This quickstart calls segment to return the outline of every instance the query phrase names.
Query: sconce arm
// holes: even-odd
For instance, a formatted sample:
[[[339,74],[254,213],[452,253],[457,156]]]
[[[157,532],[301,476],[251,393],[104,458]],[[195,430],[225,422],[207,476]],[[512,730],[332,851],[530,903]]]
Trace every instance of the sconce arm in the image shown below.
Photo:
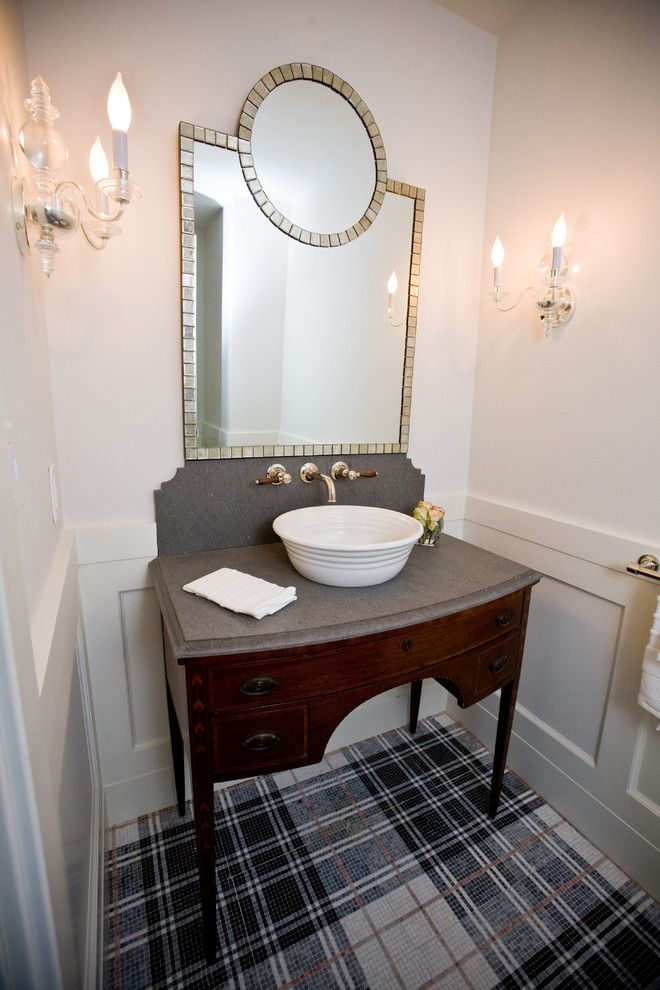
[[[119,220],[125,211],[126,203],[122,202],[112,214],[103,213],[96,209],[83,187],[73,180],[63,180],[56,185],[55,190],[55,195],[58,196],[66,189],[73,189],[79,194],[86,208],[91,215],[100,222],[109,223],[113,223]],[[90,244],[89,237],[85,236]]]
[[[515,308],[520,303],[527,292],[536,292],[533,286],[529,286],[520,292],[517,298],[509,304],[505,306],[502,303],[497,291],[495,297],[495,301],[498,311],[503,312],[507,312]]]
[[[80,227],[82,233],[89,246],[95,250],[99,251],[104,249],[109,238],[100,236],[97,239],[92,237],[84,222],[81,222]]]

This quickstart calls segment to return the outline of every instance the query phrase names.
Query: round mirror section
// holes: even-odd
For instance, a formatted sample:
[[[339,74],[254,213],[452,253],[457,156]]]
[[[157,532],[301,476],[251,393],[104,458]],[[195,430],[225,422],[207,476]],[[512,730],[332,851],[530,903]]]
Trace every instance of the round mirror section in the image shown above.
[[[281,214],[303,229],[328,233],[347,229],[360,219],[370,203],[376,183],[375,161],[369,136],[351,105],[327,88],[306,80],[300,80],[294,85],[280,86],[265,99],[255,119],[252,140],[252,154],[259,179],[267,196]]]
[[[366,230],[374,220],[383,201],[387,181],[386,160],[381,136],[373,117],[361,98],[350,85],[329,70],[302,63],[292,63],[270,71],[253,88],[244,106],[239,128],[239,148],[241,168],[248,187],[258,205],[275,226],[302,243],[324,247],[346,245]]]

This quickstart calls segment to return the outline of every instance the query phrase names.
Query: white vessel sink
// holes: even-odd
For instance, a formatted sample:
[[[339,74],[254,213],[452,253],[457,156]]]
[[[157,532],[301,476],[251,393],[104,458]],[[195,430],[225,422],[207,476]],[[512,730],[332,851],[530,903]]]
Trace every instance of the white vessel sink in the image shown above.
[[[322,584],[343,587],[361,587],[379,584],[390,580],[402,570],[414,545],[423,533],[423,526],[412,517],[392,510],[366,506],[324,505],[298,509],[281,514],[273,521],[273,530],[282,539],[293,567],[305,577]]]

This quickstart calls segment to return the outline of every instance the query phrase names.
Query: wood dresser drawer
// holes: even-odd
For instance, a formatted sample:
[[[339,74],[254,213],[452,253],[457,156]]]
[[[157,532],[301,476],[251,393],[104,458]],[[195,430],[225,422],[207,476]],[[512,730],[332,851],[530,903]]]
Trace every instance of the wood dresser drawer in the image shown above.
[[[328,646],[321,650],[299,650],[287,656],[284,651],[275,651],[262,659],[254,654],[248,659],[235,656],[213,663],[209,670],[211,708],[215,712],[266,705],[274,705],[323,695],[366,684],[385,682],[397,675],[401,684],[414,679],[417,671],[426,666],[467,651],[519,627],[524,592],[518,592],[466,611],[409,627],[385,636],[337,643],[334,649]]]
[[[516,671],[519,641],[519,634],[516,633],[481,651],[478,657],[476,679],[476,695],[480,697],[490,693],[503,684],[513,679]]]
[[[214,774],[257,773],[268,771],[303,760],[307,756],[308,742],[308,705],[300,705],[275,708],[266,708],[236,713],[212,719],[212,763]]]

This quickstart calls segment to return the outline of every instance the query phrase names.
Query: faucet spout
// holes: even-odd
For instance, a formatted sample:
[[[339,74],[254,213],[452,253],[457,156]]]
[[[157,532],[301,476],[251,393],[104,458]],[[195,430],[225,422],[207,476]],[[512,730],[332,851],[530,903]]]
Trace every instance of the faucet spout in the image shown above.
[[[328,504],[336,504],[336,492],[334,480],[332,477],[321,473],[318,467],[310,462],[303,465],[300,470],[300,477],[303,482],[309,484],[318,478],[324,481],[327,489],[328,497]]]
[[[334,480],[330,476],[323,474],[319,472],[319,476],[325,483],[327,488],[328,496],[328,504],[336,504],[336,492]]]

